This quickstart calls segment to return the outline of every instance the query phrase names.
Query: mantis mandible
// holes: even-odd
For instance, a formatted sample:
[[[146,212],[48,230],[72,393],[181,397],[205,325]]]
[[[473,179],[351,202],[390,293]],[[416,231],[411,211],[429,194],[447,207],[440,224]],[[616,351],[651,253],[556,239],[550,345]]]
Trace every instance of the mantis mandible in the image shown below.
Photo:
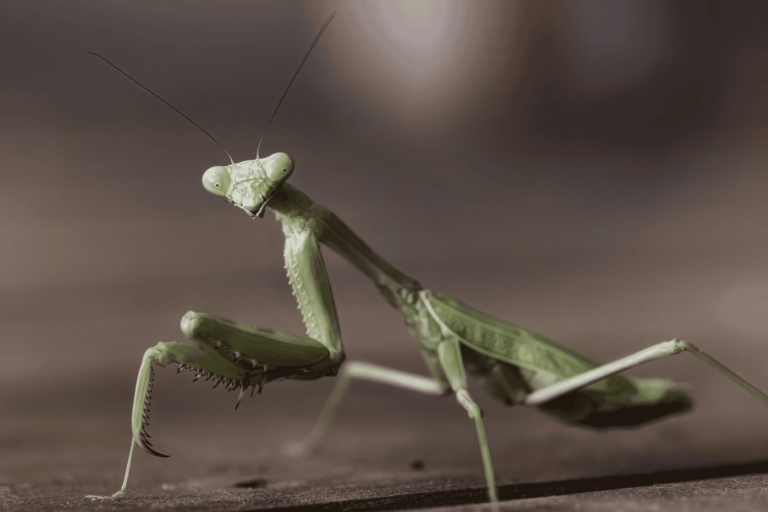
[[[181,329],[188,339],[181,342],[161,342],[145,351],[139,371],[132,410],[132,439],[123,487],[111,496],[87,496],[94,499],[116,498],[125,492],[135,444],[154,456],[167,457],[154,449],[146,431],[154,367],[178,363],[178,370],[194,370],[196,378],[213,379],[228,390],[239,390],[236,409],[248,388],[261,390],[266,383],[286,379],[308,380],[337,376],[339,381],[307,439],[290,447],[292,455],[310,453],[320,444],[342,395],[352,379],[368,380],[433,396],[453,396],[475,424],[490,501],[495,507],[498,501],[494,472],[481,410],[468,391],[467,375],[482,381],[490,396],[507,405],[533,406],[570,424],[602,429],[635,426],[692,408],[692,400],[679,385],[669,380],[617,376],[626,369],[687,351],[768,406],[768,396],[687,341],[675,339],[660,343],[603,366],[558,342],[475,309],[459,301],[426,288],[379,256],[330,210],[312,201],[308,196],[287,182],[294,170],[293,158],[283,152],[260,158],[254,160],[209,168],[201,179],[207,191],[233,204],[254,219],[261,218],[267,208],[273,211],[285,234],[285,267],[305,323],[306,337],[243,324],[214,315],[190,311],[181,318]],[[418,375],[363,362],[345,360],[338,317],[320,246],[331,248],[370,279],[391,306],[402,315],[426,363],[429,376]],[[319,31],[277,106],[276,112],[302,66],[333,17],[333,12]],[[193,123],[218,144],[207,132],[164,100],[129,76],[135,82]]]

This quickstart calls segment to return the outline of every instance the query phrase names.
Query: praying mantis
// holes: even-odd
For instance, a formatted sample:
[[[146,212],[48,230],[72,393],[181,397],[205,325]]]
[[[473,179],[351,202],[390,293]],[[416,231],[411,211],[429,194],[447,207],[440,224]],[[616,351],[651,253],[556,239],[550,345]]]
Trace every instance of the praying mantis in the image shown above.
[[[569,424],[602,429],[635,426],[690,409],[693,401],[678,383],[665,379],[622,377],[620,372],[655,360],[686,352],[727,377],[767,406],[768,396],[687,341],[676,339],[660,343],[603,366],[577,351],[537,333],[475,309],[451,297],[429,290],[378,255],[329,209],[316,203],[287,181],[294,171],[294,160],[284,152],[261,158],[256,159],[209,168],[203,175],[202,184],[208,192],[227,201],[257,220],[270,208],[283,227],[285,267],[306,326],[305,337],[239,323],[215,315],[190,311],[180,319],[185,342],[161,342],[145,351],[138,375],[131,418],[132,438],[123,487],[111,496],[87,496],[92,499],[114,499],[125,493],[134,447],[138,445],[153,456],[168,457],[155,450],[146,431],[155,365],[162,367],[172,364],[195,373],[195,379],[214,380],[228,390],[239,390],[236,409],[248,389],[260,392],[267,383],[287,379],[308,380],[337,376],[337,384],[306,440],[290,445],[287,450],[292,455],[310,454],[320,444],[340,400],[352,380],[367,380],[437,397],[453,396],[475,425],[490,502],[496,507],[498,500],[495,476],[481,410],[468,391],[468,375],[482,382],[488,395],[509,406],[533,406]],[[391,306],[401,314],[426,363],[428,377],[359,361],[346,362],[337,312],[320,245],[330,248],[370,279]],[[319,31],[276,107],[275,114],[305,61],[333,17],[333,12]],[[160,97],[126,74],[129,78],[185,117],[218,144],[212,136]]]

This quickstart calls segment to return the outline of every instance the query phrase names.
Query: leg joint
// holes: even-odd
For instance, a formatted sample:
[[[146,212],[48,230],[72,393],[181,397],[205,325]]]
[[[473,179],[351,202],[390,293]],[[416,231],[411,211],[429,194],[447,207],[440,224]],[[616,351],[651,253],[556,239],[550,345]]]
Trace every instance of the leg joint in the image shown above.
[[[467,390],[461,389],[456,392],[456,398],[459,403],[467,412],[470,418],[474,419],[478,418],[482,418],[483,414],[482,410],[474,401],[469,394]]]
[[[687,341],[679,339],[673,339],[674,344],[676,353],[679,353],[685,351],[691,351],[696,349],[693,344]]]

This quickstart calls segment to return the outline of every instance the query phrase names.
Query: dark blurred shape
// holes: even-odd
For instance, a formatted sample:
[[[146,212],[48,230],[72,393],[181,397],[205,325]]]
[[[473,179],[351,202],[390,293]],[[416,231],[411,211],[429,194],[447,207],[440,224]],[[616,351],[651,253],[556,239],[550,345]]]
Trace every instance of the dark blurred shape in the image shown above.
[[[233,484],[235,488],[244,488],[251,489],[262,488],[267,485],[267,481],[264,479],[254,479],[252,480],[244,481]]]
[[[645,404],[636,404],[631,407],[622,407],[611,409],[607,406],[602,409],[590,400],[586,393],[573,392],[556,398],[539,406],[539,409],[566,422],[570,425],[600,429],[633,428],[665,418],[670,415],[683,413],[689,411],[693,406],[693,400],[685,393],[673,391],[666,394],[662,399],[655,403]]]

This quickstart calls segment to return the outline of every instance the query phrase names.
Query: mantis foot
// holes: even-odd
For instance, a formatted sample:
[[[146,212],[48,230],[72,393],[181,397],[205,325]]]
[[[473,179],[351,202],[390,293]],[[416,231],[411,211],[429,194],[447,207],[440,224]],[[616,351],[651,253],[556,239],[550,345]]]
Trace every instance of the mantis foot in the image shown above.
[[[94,501],[115,499],[124,494],[124,491],[120,490],[110,496],[88,495],[84,497],[93,501]]]

